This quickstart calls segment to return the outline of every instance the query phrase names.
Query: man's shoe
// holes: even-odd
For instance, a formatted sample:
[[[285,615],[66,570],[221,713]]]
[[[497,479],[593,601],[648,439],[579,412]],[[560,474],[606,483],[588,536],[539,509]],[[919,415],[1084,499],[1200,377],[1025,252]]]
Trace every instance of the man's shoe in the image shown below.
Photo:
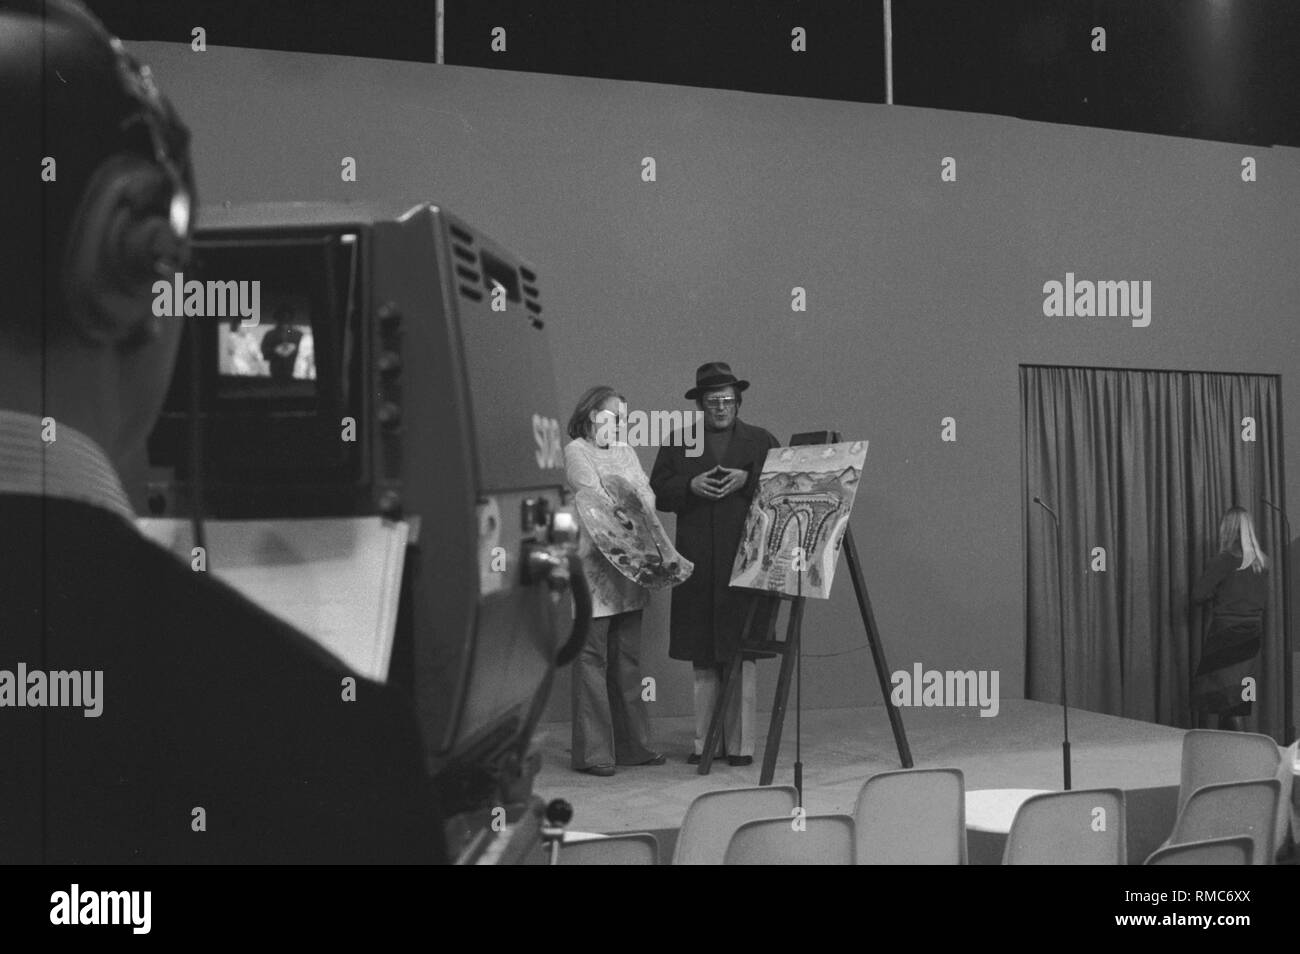
[[[738,767],[751,765],[753,761],[753,756],[729,756],[728,761],[729,765]]]
[[[584,773],[600,777],[610,777],[616,775],[616,770],[614,765],[597,765],[579,770]]]
[[[687,757],[687,764],[694,765],[698,765],[702,760],[702,754],[693,753]],[[717,761],[723,758],[727,758],[726,754],[724,753],[715,757],[714,761]]]

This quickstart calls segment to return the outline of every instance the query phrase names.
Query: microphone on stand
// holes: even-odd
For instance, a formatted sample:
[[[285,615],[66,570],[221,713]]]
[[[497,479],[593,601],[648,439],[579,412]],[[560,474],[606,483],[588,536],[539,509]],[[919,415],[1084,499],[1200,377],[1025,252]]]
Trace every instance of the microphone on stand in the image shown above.
[[[1064,790],[1071,790],[1071,768],[1070,747],[1068,731],[1068,700],[1067,693],[1064,592],[1062,571],[1063,561],[1058,514],[1036,494],[1032,499],[1051,516],[1056,530],[1060,658],[1060,681],[1063,722],[1062,760],[1063,768]]]
[[[1284,636],[1283,643],[1284,669],[1283,679],[1284,693],[1284,717],[1287,734],[1285,740],[1287,744],[1295,740],[1296,736],[1291,688],[1293,683],[1292,667],[1291,574],[1291,559],[1289,551],[1291,532],[1288,519],[1285,511],[1266,497],[1260,496],[1261,501],[1269,508],[1278,514],[1283,524],[1283,539],[1281,547],[1284,571],[1283,608]]]

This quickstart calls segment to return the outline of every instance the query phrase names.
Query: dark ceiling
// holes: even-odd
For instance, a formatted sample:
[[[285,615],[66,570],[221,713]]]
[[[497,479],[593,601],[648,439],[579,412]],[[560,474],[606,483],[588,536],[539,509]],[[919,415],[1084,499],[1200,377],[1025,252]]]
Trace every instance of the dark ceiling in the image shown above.
[[[1300,146],[1300,0],[891,0],[894,102],[904,105],[999,114],[1035,120],[1243,143]],[[874,103],[885,103],[885,46],[881,0],[445,0],[445,62],[458,65],[686,85]],[[89,0],[89,4],[123,39],[189,42],[193,27],[204,27],[208,44],[436,62],[436,21],[434,0],[208,0]],[[807,52],[791,51],[791,29],[806,29]],[[490,48],[492,29],[506,30],[506,51]],[[1105,52],[1093,51],[1093,29],[1105,29]]]

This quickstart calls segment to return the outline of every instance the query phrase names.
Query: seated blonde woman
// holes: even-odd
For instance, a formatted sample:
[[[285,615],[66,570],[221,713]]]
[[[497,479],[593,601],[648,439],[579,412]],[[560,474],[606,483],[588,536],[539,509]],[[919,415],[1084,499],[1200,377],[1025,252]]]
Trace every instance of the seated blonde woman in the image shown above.
[[[1245,679],[1260,680],[1259,658],[1269,593],[1268,558],[1259,544],[1250,512],[1234,506],[1221,518],[1217,553],[1192,589],[1193,602],[1212,603],[1210,620],[1193,683],[1192,705],[1199,715],[1216,714],[1219,729],[1243,731],[1253,703],[1242,698]]]

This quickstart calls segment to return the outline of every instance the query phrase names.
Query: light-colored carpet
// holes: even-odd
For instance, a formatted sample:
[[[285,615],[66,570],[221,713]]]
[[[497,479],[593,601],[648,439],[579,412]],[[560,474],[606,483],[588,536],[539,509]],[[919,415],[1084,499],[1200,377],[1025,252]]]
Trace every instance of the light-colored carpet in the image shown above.
[[[678,827],[692,799],[707,790],[758,785],[768,714],[760,713],[760,741],[753,765],[741,768],[716,761],[710,776],[701,776],[684,761],[693,744],[693,719],[686,717],[653,720],[652,739],[670,760],[660,767],[620,767],[613,778],[599,778],[575,772],[569,766],[570,724],[546,723],[536,733],[544,764],[533,790],[543,799],[564,798],[575,807],[571,830],[609,833]],[[975,709],[910,708],[902,714],[916,767],[955,767],[963,770],[967,788],[1062,788],[1060,706],[1021,700],[1004,700],[996,717],[981,717]],[[805,807],[809,813],[851,813],[861,784],[871,775],[900,767],[885,708],[881,707],[805,711],[802,720]],[[1073,789],[1100,787],[1143,788],[1178,784],[1183,730],[1084,711],[1070,709]],[[795,716],[788,712],[774,784],[793,784]]]

